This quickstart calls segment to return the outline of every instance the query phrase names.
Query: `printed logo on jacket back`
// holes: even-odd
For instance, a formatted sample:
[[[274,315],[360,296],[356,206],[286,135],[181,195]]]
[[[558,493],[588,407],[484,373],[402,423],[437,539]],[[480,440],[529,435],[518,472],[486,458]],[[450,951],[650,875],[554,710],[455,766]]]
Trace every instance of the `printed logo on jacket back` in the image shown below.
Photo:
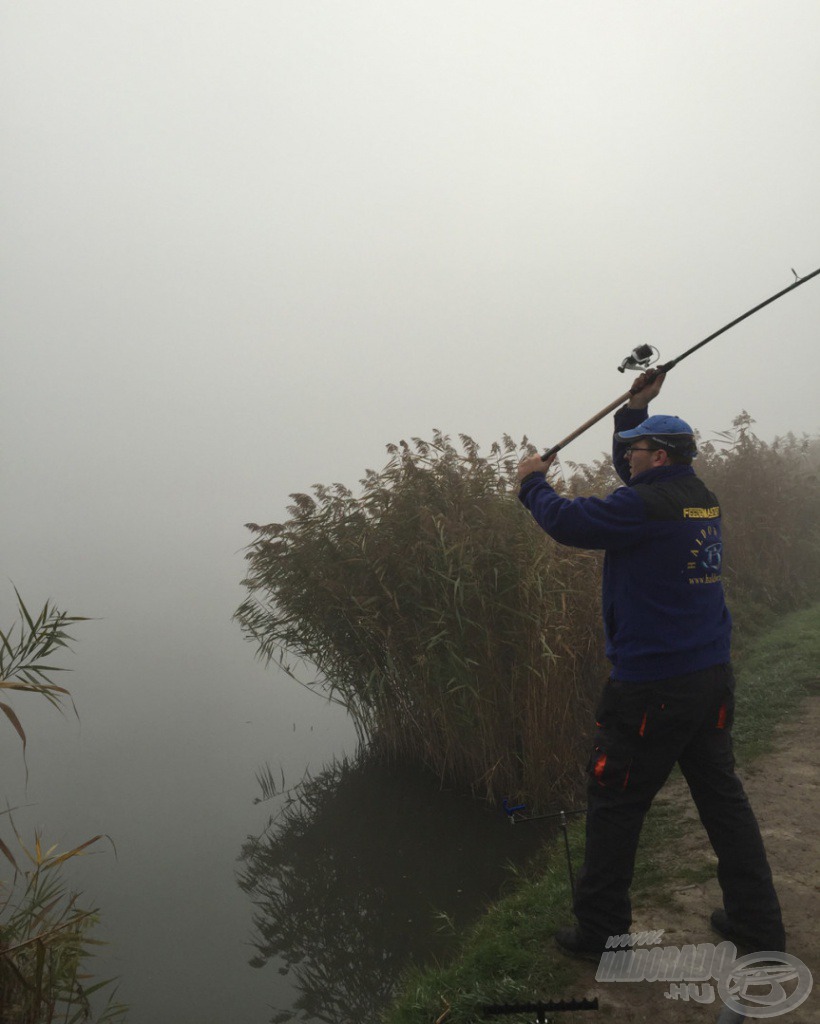
[[[720,532],[716,526],[710,525],[700,530],[690,551],[692,558],[687,564],[689,575],[688,580],[690,584],[706,584],[719,583],[721,579],[722,551],[723,547],[720,537]],[[684,511],[694,511],[690,509]]]

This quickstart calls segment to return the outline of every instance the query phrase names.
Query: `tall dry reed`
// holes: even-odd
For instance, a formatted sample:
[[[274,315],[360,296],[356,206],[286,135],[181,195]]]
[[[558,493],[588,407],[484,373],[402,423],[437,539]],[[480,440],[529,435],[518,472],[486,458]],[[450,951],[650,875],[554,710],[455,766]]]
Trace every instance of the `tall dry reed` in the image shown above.
[[[776,612],[791,611],[820,596],[820,488],[817,466],[817,443],[805,437],[798,439],[791,435],[766,444],[753,433],[753,419],[745,411],[734,419],[732,428],[700,446],[697,471],[720,498],[724,527],[724,580],[730,605],[740,612],[754,606]]]
[[[599,561],[595,554],[559,548],[552,544],[514,497],[515,466],[527,443],[517,446],[507,437],[484,458],[471,438],[462,436],[459,448],[437,432],[432,440],[389,446],[390,460],[381,472],[368,471],[358,497],[342,486],[314,486],[312,495],[294,495],[287,522],[249,528],[257,535],[249,551],[248,596],[236,616],[263,656],[288,664],[294,656],[315,665],[331,696],[346,705],[363,739],[397,758],[420,760],[448,781],[469,785],[482,796],[527,794],[530,799],[568,791],[579,776],[573,747],[588,718],[591,680],[598,680],[603,672],[597,597]]]
[[[484,458],[473,440],[462,435],[460,448],[437,432],[431,440],[389,446],[390,460],[381,472],[368,471],[359,496],[339,484],[295,495],[286,522],[248,527],[256,536],[248,551],[247,597],[235,615],[264,658],[277,660],[296,676],[295,658],[317,667],[316,685],[347,707],[363,740],[397,758],[424,763],[449,782],[469,785],[477,795],[493,799],[519,795],[540,806],[567,796],[578,784],[591,704],[606,674],[600,622],[598,554],[559,547],[546,537],[515,498],[515,466],[529,446],[506,437]],[[799,442],[760,443],[741,416],[731,432],[704,446],[698,469],[717,492],[726,510],[727,581],[739,601],[751,596],[771,607],[792,607],[817,590],[820,544],[817,479],[807,472]],[[586,467],[567,463],[571,475],[555,485],[569,494],[604,494],[619,483],[605,458]]]

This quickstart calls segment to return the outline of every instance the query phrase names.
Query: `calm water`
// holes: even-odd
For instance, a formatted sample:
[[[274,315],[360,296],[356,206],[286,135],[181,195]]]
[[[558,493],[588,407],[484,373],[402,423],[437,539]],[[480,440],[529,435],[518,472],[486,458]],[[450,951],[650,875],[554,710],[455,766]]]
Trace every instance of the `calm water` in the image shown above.
[[[302,1019],[368,1020],[408,959],[423,960],[446,946],[435,915],[441,910],[463,924],[504,881],[506,861],[527,856],[539,838],[426,783],[356,759],[355,734],[344,712],[257,663],[230,616],[240,597],[241,559],[215,566],[192,552],[156,552],[151,557],[115,559],[109,578],[89,570],[79,551],[72,567],[15,568],[12,577],[33,606],[52,595],[69,611],[100,617],[76,628],[75,653],[59,659],[74,671],[66,678],[81,717],[62,716],[33,699],[15,702],[29,736],[27,791],[19,744],[11,728],[3,727],[0,759],[4,793],[24,834],[41,825],[46,839],[67,848],[101,831],[115,843],[73,864],[69,876],[102,911],[101,935],[110,944],[98,955],[97,974],[120,976],[120,997],[131,1005],[131,1024],[265,1024],[279,1011],[299,1011]],[[267,769],[292,792],[263,801],[258,775]],[[1,601],[4,625],[14,616],[11,587]]]
[[[103,934],[110,944],[100,957],[100,971],[121,976],[120,996],[132,1006],[131,1021],[185,1024],[196,1022],[265,1021],[270,1002],[286,997],[288,985],[275,970],[261,972],[250,969],[251,904],[236,884],[237,861],[245,838],[263,829],[270,809],[254,805],[256,772],[267,760],[299,779],[308,763],[318,766],[355,743],[345,715],[305,691],[262,670],[229,622],[176,618],[174,627],[185,632],[191,645],[174,653],[171,636],[162,637],[161,616],[145,609],[135,630],[133,616],[118,623],[115,616],[81,627],[70,679],[81,722],[38,705],[16,702],[28,734],[29,785],[26,793],[19,744],[9,728],[2,735],[2,775],[5,798],[21,806],[14,818],[29,834],[39,824],[49,840],[68,848],[101,831],[110,835],[115,845],[73,864],[70,876],[102,910]]]

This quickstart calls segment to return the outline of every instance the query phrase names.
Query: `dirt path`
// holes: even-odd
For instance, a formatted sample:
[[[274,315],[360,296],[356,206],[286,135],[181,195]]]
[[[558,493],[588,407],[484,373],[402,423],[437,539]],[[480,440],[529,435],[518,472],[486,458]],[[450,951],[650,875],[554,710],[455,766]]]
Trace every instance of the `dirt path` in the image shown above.
[[[775,749],[741,774],[763,834],[783,910],[789,952],[801,959],[812,972],[815,986],[805,1003],[789,1013],[764,1019],[791,1024],[820,1024],[820,741],[820,695],[808,698],[797,717],[777,730]],[[577,1024],[609,1021],[627,1024],[670,1022],[681,1024],[715,1021],[724,1004],[715,993],[715,1002],[707,1004],[667,998],[668,983],[595,983],[595,965],[585,975],[588,985],[586,995],[599,997],[599,1013],[570,1015]],[[683,886],[674,892],[672,906],[635,905],[633,931],[664,929],[663,945],[678,945],[720,941],[707,924],[711,910],[721,905],[720,890],[715,879],[702,884]],[[682,778],[665,789],[665,798],[679,801],[682,813],[693,823],[687,839],[669,854],[684,863],[714,858]]]

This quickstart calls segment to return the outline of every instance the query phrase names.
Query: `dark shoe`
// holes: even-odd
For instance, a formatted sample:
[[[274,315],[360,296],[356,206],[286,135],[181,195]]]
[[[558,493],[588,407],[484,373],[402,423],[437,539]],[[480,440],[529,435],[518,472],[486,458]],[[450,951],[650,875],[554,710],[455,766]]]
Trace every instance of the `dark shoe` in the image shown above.
[[[576,926],[559,929],[554,935],[555,942],[561,951],[568,955],[598,962],[605,949],[605,940],[592,938],[586,935]]]
[[[713,929],[724,938],[734,943],[736,947],[752,952],[764,950],[769,947],[764,944],[748,930],[732,922],[723,908],[718,908],[713,911],[710,918],[710,922]]]

